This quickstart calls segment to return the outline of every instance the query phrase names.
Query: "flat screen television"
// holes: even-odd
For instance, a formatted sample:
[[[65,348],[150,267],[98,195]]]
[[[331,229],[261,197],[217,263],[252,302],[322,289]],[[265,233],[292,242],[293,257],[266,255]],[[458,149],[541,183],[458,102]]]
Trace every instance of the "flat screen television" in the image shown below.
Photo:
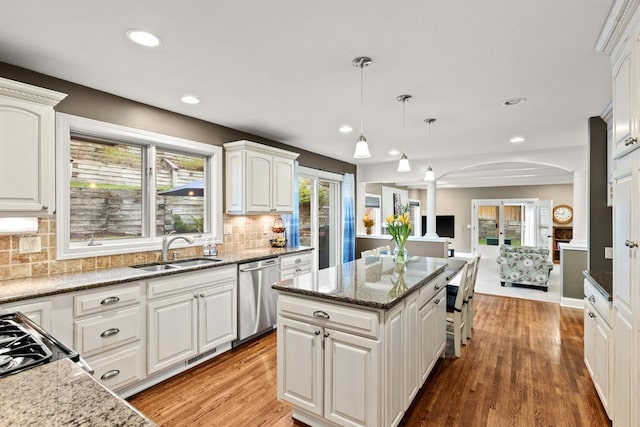
[[[436,215],[436,232],[439,237],[444,237],[455,238],[455,215]],[[422,229],[424,235],[426,232],[426,216],[422,216]]]

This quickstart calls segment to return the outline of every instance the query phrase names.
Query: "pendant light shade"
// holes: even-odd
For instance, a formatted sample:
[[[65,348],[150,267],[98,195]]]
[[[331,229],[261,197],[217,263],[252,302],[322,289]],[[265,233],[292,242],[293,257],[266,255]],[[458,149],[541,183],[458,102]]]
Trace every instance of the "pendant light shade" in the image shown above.
[[[400,160],[398,165],[397,172],[410,172],[411,170],[410,164],[405,152],[406,138],[406,122],[405,107],[406,101],[410,100],[413,97],[410,95],[401,95],[396,98],[396,100],[402,102],[403,108],[403,153]]]
[[[360,111],[361,115],[360,126],[361,130],[360,135],[356,143],[355,149],[353,157],[357,159],[364,158],[370,158],[371,156],[366,138],[365,139],[363,128],[363,69],[371,64],[372,62],[371,58],[367,57],[357,57],[352,62],[354,66],[360,68],[361,79],[361,84]]]
[[[428,125],[428,145],[429,161],[429,165],[427,170],[425,173],[424,177],[424,181],[435,181],[436,179],[435,174],[432,168],[430,163],[431,161],[431,139],[430,134],[431,124],[435,122],[437,120],[434,118],[428,118],[424,120]]]

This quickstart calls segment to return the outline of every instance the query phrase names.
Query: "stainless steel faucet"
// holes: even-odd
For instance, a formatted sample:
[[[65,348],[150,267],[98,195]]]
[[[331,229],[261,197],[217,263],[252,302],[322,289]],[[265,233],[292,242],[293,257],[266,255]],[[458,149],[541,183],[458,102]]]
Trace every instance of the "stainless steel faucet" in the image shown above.
[[[168,251],[172,243],[176,240],[182,239],[191,244],[195,242],[191,239],[184,236],[177,236],[170,239],[169,240],[168,236],[176,232],[172,231],[163,236],[162,245],[162,261],[168,261]]]

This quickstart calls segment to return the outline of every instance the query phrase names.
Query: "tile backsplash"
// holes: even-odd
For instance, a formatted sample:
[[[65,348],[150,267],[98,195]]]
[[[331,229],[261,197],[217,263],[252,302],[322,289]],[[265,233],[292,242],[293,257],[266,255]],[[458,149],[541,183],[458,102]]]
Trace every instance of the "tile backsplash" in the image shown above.
[[[56,260],[56,220],[52,217],[38,219],[38,230],[36,234],[0,235],[0,280],[85,271],[90,271],[114,267],[120,267],[160,260],[161,254],[160,250],[143,252],[65,260]],[[277,216],[271,215],[239,216],[224,215],[224,230],[231,233],[223,236],[223,244],[218,245],[219,252],[222,256],[225,251],[231,252],[247,249],[269,247],[269,239],[274,237],[271,232],[271,226]],[[41,241],[41,252],[26,254],[20,254],[19,247],[20,237],[31,236],[39,237]],[[180,257],[193,257],[202,255],[202,249],[200,245],[180,249]]]

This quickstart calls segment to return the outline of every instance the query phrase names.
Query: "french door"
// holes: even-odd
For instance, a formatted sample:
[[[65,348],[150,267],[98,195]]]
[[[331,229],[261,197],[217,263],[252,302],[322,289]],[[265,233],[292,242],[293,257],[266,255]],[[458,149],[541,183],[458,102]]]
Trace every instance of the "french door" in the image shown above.
[[[298,183],[299,193],[299,219],[300,245],[314,247],[315,267],[319,269],[334,266],[339,263],[342,257],[342,208],[342,176],[310,168],[300,167]]]
[[[551,201],[547,200],[540,201],[535,199],[506,199],[492,200],[472,200],[472,209],[473,226],[472,233],[472,251],[481,253],[483,257],[492,258],[499,256],[499,249],[501,245],[521,246],[525,245],[550,247],[550,211]]]

